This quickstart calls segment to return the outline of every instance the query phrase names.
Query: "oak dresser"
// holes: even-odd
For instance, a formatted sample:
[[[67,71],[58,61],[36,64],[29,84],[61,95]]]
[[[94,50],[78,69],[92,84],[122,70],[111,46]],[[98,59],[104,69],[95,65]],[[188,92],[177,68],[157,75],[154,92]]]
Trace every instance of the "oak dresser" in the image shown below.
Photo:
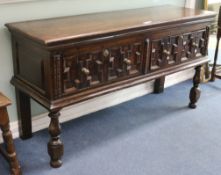
[[[163,92],[165,76],[180,71],[193,67],[196,71],[193,80],[193,86],[190,92],[190,99],[189,108],[195,108],[200,94],[199,86],[201,66],[208,62],[207,54],[207,50],[209,35],[209,27],[215,16],[215,13],[206,11],[196,10],[172,6],[153,7],[91,14],[21,22],[5,24],[11,33],[14,69],[14,75],[11,82],[15,87],[16,91],[18,114],[21,122],[21,137],[26,139],[32,136],[32,131],[30,105],[30,97],[49,110],[49,116],[51,120],[49,127],[49,131],[51,138],[48,144],[48,152],[51,158],[51,167],[60,167],[62,164],[61,158],[63,154],[63,144],[60,138],[61,131],[59,122],[60,110],[67,106],[102,95],[143,83],[151,80],[155,80],[155,93]]]

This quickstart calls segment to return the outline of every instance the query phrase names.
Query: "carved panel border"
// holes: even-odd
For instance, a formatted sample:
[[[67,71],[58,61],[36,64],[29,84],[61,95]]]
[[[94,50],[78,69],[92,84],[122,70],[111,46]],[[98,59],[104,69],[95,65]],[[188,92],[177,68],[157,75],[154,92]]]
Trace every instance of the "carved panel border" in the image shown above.
[[[137,42],[125,43],[121,45],[106,47],[89,51],[76,53],[70,55],[66,55],[62,58],[63,62],[63,74],[62,72],[63,79],[62,86],[64,94],[68,93],[72,93],[79,90],[110,82],[125,78],[131,76],[135,76],[143,73],[144,66],[143,55],[144,43],[140,41]]]

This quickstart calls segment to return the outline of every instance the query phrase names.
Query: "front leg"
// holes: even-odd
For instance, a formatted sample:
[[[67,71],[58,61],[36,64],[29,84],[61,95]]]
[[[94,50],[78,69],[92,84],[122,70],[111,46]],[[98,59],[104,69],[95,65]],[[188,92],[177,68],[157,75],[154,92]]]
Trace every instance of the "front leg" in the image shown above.
[[[50,156],[51,159],[50,164],[53,168],[57,168],[61,166],[62,164],[61,158],[62,158],[64,150],[62,141],[60,140],[61,128],[59,121],[59,118],[60,114],[59,110],[57,111],[51,111],[49,114],[50,119],[51,117],[51,121],[49,127],[49,132],[51,136],[51,138],[48,144],[48,152]]]
[[[197,107],[196,104],[196,103],[200,97],[201,92],[199,86],[200,82],[200,78],[201,68],[203,66],[197,66],[195,69],[195,74],[193,80],[193,87],[191,89],[189,97],[190,99],[189,107],[193,109]]]

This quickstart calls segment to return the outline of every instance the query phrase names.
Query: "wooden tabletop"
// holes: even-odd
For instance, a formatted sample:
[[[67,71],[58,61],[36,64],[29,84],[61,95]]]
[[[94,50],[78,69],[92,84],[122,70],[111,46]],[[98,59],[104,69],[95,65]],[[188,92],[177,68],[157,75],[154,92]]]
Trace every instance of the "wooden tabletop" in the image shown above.
[[[149,7],[137,9],[108,12],[106,12],[74,16],[64,17],[49,19],[31,21],[11,23],[5,24],[10,30],[12,32],[18,32],[23,34],[28,37],[33,39],[40,43],[48,45],[56,42],[97,35],[106,34],[111,32],[129,30],[139,27],[146,27],[158,24],[164,23],[168,23],[180,21],[197,20],[197,19],[213,17],[217,14],[216,13],[207,11],[189,9],[180,7],[172,6],[168,6]]]
[[[0,92],[0,108],[3,107],[5,107],[11,104],[11,101],[5,96]]]

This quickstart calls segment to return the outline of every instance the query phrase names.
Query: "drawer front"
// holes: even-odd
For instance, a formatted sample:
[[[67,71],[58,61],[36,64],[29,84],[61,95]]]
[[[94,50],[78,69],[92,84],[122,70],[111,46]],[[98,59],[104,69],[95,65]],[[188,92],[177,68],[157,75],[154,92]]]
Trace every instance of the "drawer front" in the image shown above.
[[[203,56],[207,55],[207,51],[209,32],[209,28],[192,32],[185,32],[181,34],[170,35],[170,32],[159,34],[152,33],[145,35],[141,35],[134,37],[130,37],[123,39],[114,39],[99,43],[77,46],[59,51],[53,54],[54,60],[53,64],[54,96],[56,98],[66,95],[76,93],[80,91],[114,82],[123,80],[144,74],[145,73],[152,72],[199,58]]]
[[[63,95],[75,92],[88,88],[103,84],[108,83],[115,81],[119,81],[123,79],[132,77],[137,76],[143,73],[144,65],[145,63],[143,54],[144,46],[144,42],[140,40],[134,39],[129,40],[117,41],[110,42],[89,46],[76,47],[72,49],[67,50],[62,53],[62,79],[61,77],[62,83],[61,90]]]
[[[201,30],[189,33],[185,33],[180,35],[170,36],[169,36],[154,40],[152,40],[151,45],[150,62],[149,71],[154,71],[163,68],[178,64],[198,58],[207,55],[207,46],[208,44],[209,30],[207,29],[203,30]]]

